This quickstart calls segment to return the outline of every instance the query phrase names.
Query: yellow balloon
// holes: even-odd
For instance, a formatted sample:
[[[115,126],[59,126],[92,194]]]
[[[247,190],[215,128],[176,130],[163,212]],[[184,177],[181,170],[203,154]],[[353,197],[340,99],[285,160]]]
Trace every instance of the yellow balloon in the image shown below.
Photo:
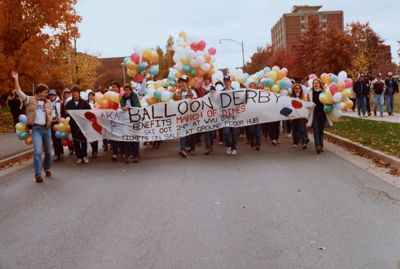
[[[272,71],[268,73],[271,79],[275,81],[277,80],[278,76],[276,71]]]
[[[242,84],[244,83],[244,78],[243,77],[239,77],[238,80],[239,83]]]
[[[284,71],[280,70],[278,72],[278,80],[283,80],[281,79],[285,78],[286,74]]]
[[[127,71],[127,75],[131,77],[135,77],[137,73],[138,73],[136,69],[128,69]]]
[[[324,73],[321,75],[321,81],[325,84],[330,84],[330,78],[328,74]]]
[[[27,129],[25,124],[21,123],[17,123],[15,126],[17,132],[23,132],[27,130],[25,129]]]
[[[179,37],[183,38],[186,42],[187,40],[187,34],[184,32],[180,32],[179,35]]]
[[[64,132],[66,128],[65,124],[64,123],[60,123],[59,125],[58,123],[58,129],[60,132]]]
[[[276,84],[272,86],[271,91],[275,93],[279,93],[280,92],[280,88],[279,85]]]
[[[273,66],[272,69],[272,71],[279,72],[280,71],[280,67],[278,66]]]
[[[110,102],[117,103],[119,103],[119,98],[118,94],[114,92],[110,92],[109,97],[110,98],[108,98]]]
[[[345,83],[342,81],[341,80],[338,84],[338,89],[341,93],[345,88]]]
[[[159,56],[157,52],[153,50],[151,53],[151,63],[155,63],[158,62]]]
[[[142,58],[143,58],[148,61],[150,61],[151,57],[152,50],[149,48],[145,48],[144,50],[143,48],[142,54]]]
[[[344,99],[348,98],[350,97],[352,93],[352,89],[346,89],[342,91],[342,95]]]
[[[345,109],[351,109],[352,108],[354,104],[352,100],[349,99],[345,101],[345,106],[346,104]]]
[[[95,103],[98,103],[99,104],[104,97],[102,93],[98,92],[96,92],[95,95]]]
[[[187,65],[190,64],[190,58],[187,56],[185,56],[181,58],[181,62],[183,65]]]

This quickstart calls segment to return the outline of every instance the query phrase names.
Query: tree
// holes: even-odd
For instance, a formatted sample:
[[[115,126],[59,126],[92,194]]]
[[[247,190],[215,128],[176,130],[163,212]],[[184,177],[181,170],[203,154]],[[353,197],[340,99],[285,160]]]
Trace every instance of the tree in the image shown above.
[[[271,60],[273,56],[273,50],[271,45],[267,45],[265,48],[259,47],[258,47],[256,52],[251,56],[250,61],[246,63],[243,69],[243,71],[248,73],[251,74],[255,73],[266,67]]]
[[[77,0],[24,1],[18,0],[2,0],[0,3],[0,61],[3,63],[0,66],[0,84],[5,85],[12,86],[12,81],[10,77],[11,70],[14,69],[20,73],[21,85],[26,88],[30,87],[33,83],[46,82],[61,75],[62,72],[54,72],[53,67],[62,64],[63,59],[72,39],[78,37],[77,23],[81,20],[77,14],[75,8]]]
[[[160,79],[168,77],[169,71],[170,68],[174,66],[173,56],[174,54],[173,45],[174,47],[174,40],[172,36],[169,36],[165,48],[165,54],[164,51],[159,47],[157,47],[157,51],[159,55],[160,62],[159,63],[160,72],[159,73],[156,77],[156,79]]]

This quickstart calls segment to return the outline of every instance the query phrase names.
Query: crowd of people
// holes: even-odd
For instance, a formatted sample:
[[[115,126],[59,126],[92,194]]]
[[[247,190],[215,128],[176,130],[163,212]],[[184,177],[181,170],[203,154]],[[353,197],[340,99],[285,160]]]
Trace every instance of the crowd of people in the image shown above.
[[[205,146],[205,154],[210,155],[213,151],[214,140],[218,139],[219,145],[226,144],[226,155],[236,155],[238,151],[238,137],[246,137],[249,147],[259,151],[261,147],[262,137],[269,138],[273,146],[280,144],[281,127],[292,139],[294,148],[306,149],[310,141],[308,136],[307,127],[312,130],[316,154],[324,153],[324,129],[326,125],[332,125],[331,119],[325,115],[323,103],[319,100],[319,96],[323,91],[323,83],[318,79],[314,79],[311,86],[294,82],[290,97],[313,102],[315,107],[309,118],[286,121],[279,121],[252,125],[245,127],[225,127],[218,130],[195,134],[180,138],[179,149],[179,154],[184,158],[194,154],[197,147],[203,139]],[[8,103],[11,111],[22,113],[22,108],[26,107],[27,124],[31,128],[34,151],[35,182],[43,182],[41,153],[43,147],[45,155],[43,165],[46,176],[51,176],[50,168],[51,164],[51,141],[54,149],[54,161],[62,161],[64,157],[64,147],[53,129],[60,119],[68,117],[68,111],[78,109],[95,109],[95,92],[91,91],[87,94],[87,98],[83,99],[81,93],[82,89],[77,85],[63,91],[60,98],[56,91],[43,84],[36,85],[34,96],[28,96],[21,90],[17,73],[13,71],[12,76],[15,82],[15,88]],[[397,84],[390,73],[385,81],[380,74],[371,83],[366,75],[360,75],[354,86],[354,91],[356,95],[358,112],[365,116],[368,110],[369,100],[371,89],[374,93],[374,113],[379,103],[381,116],[383,115],[383,96],[385,96],[389,115],[392,115],[393,107],[393,94],[399,90]],[[184,99],[195,99],[216,91],[232,91],[231,81],[230,75],[223,76],[223,81],[218,81],[213,85],[211,77],[205,76],[201,84],[194,87],[189,87],[189,78],[183,74],[178,80],[177,88],[172,99],[177,101]],[[104,140],[102,142],[104,151],[111,151],[111,158],[114,162],[120,159],[128,163],[132,162],[137,163],[140,158],[140,143]],[[77,164],[88,163],[88,144],[86,138],[75,121],[71,117],[70,126],[73,143],[68,144],[69,154],[75,155]],[[141,107],[140,93],[133,89],[129,83],[122,87],[124,94],[120,99],[119,109],[125,111],[132,107]],[[100,92],[104,93],[108,90],[120,93],[120,85],[115,81],[108,89],[98,88]],[[90,143],[92,151],[92,159],[98,156],[99,141]],[[155,148],[159,147],[162,141],[149,142]],[[251,89],[257,88],[255,83],[250,83],[246,88]],[[18,115],[13,117],[15,122],[18,122]],[[304,92],[305,87],[309,88],[308,92]]]

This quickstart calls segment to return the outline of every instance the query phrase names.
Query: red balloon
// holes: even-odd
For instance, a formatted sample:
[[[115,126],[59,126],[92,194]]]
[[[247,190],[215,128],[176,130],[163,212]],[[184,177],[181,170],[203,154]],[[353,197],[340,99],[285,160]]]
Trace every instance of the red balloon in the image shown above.
[[[135,64],[139,64],[140,62],[140,55],[136,53],[134,53],[131,55],[131,59]]]
[[[192,50],[197,51],[198,49],[198,44],[196,42],[192,42],[194,43],[191,43],[191,48]]]
[[[336,83],[331,83],[329,86],[330,91],[332,95],[335,95],[338,91],[338,84]]]
[[[216,48],[212,47],[208,49],[208,53],[211,55],[215,55],[216,53]]]
[[[139,83],[143,81],[144,77],[145,76],[139,73],[137,74],[136,74],[134,78],[134,82]]]
[[[206,42],[203,40],[202,40],[198,42],[197,46],[198,50],[204,50],[206,46]]]
[[[61,142],[63,146],[68,146],[69,144],[69,140],[62,140]]]
[[[119,106],[119,104],[114,102],[111,102],[110,105],[110,109],[117,110]]]

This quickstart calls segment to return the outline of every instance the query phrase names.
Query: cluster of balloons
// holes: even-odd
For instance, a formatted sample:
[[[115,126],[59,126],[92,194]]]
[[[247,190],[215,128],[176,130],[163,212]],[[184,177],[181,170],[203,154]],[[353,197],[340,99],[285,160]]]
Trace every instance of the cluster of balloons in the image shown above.
[[[95,93],[95,108],[98,109],[110,109],[117,110],[119,106],[119,100],[122,95],[123,97],[124,92],[122,91],[118,93],[112,91],[108,91],[103,95],[102,93],[98,92]]]
[[[136,48],[135,51],[131,56],[124,59],[123,63],[127,70],[127,75],[133,78],[134,82],[138,83],[143,81],[146,78],[157,75],[159,72],[159,68],[158,64],[159,57],[157,52],[153,49],[149,48],[146,48],[142,50]]]
[[[30,134],[26,124],[27,123],[27,119],[26,115],[22,114],[18,117],[19,124],[18,122],[15,126],[15,127],[17,135],[19,140],[24,140],[25,144],[27,145],[31,145],[32,143],[32,137]]]
[[[258,72],[252,75],[247,79],[245,84],[248,85],[252,82],[256,84],[257,88],[260,89],[265,90],[284,95],[290,95],[292,86],[292,82],[287,76],[288,72],[287,68],[282,68],[282,69],[278,66],[273,66],[272,68],[266,67]]]
[[[232,88],[237,89],[239,89],[241,86],[242,84],[243,86],[249,77],[249,75],[248,73],[244,73],[242,69],[238,68],[239,69],[230,69],[229,71],[229,75],[231,79],[232,83]]]
[[[53,130],[55,131],[55,137],[62,140],[61,141],[63,146],[67,146],[72,143],[72,139],[71,130],[69,123],[70,121],[70,117],[66,117],[68,118],[60,118],[59,123],[53,126]]]
[[[173,59],[175,63],[174,67],[177,71],[177,77],[186,74],[190,78],[189,83],[190,86],[196,86],[196,78],[201,78],[207,75],[212,76],[214,72],[214,66],[216,50],[214,47],[206,48],[208,46],[204,40],[196,40],[193,38],[189,38],[185,32],[181,32],[176,40],[174,47],[174,54]]]
[[[341,71],[338,75],[332,74],[323,73],[320,78],[324,85],[324,93],[321,93],[319,97],[320,101],[324,104],[324,112],[333,120],[340,118],[342,114],[342,110],[349,109],[353,107],[353,102],[349,99],[352,94],[353,83],[352,79],[348,77],[347,73],[345,71]],[[315,75],[310,75],[309,79],[315,79],[318,77]]]

